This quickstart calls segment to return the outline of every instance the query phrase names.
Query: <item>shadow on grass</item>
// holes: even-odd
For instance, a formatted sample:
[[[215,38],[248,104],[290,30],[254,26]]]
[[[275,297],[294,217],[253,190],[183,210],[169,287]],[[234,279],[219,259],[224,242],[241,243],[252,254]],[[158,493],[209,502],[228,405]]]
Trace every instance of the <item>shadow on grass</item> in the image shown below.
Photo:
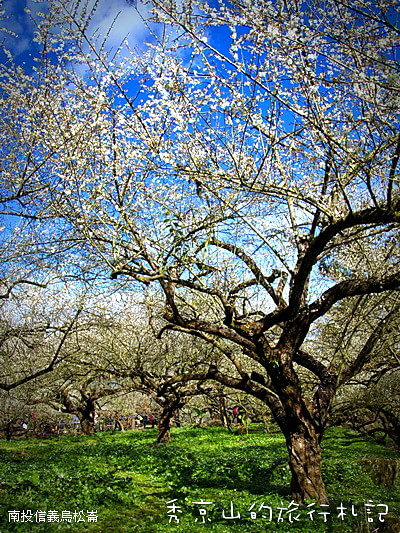
[[[182,494],[199,489],[214,489],[244,491],[254,494],[264,494],[266,490],[285,497],[289,494],[288,487],[289,474],[286,457],[268,457],[267,450],[263,447],[246,447],[245,454],[240,448],[233,453],[229,448],[220,450],[211,454],[206,451],[189,451],[185,449],[176,447],[168,447],[148,449],[135,448],[135,454],[138,464],[147,465],[146,471],[151,462],[154,466],[153,474],[162,478],[166,484],[176,494]]]
[[[155,446],[156,431],[139,431],[132,433],[120,434],[113,437],[108,434],[98,434],[93,441],[88,440],[83,451],[81,441],[70,443],[64,454],[71,460],[71,456],[75,455],[89,462],[94,461],[107,465],[109,469],[124,471],[134,470],[150,476],[156,484],[161,483],[165,489],[179,495],[200,489],[212,489],[246,491],[254,495],[270,493],[284,497],[289,496],[290,477],[284,445],[280,447],[273,442],[268,445],[250,445],[247,439],[226,434],[213,448],[197,446],[186,446],[191,442],[204,436],[209,445],[210,430],[186,429],[176,438],[171,446]],[[58,458],[62,457],[63,451],[62,446],[57,449]],[[215,435],[222,435],[219,430]],[[185,441],[180,439],[181,434]]]

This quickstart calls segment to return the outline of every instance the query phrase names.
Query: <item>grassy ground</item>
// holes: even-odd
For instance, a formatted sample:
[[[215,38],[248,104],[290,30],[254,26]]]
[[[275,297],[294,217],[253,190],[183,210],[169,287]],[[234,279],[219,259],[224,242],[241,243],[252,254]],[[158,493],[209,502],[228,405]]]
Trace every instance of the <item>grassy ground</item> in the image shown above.
[[[17,531],[47,532],[66,531],[155,533],[171,531],[177,533],[278,532],[372,532],[378,523],[378,517],[388,505],[390,515],[400,517],[400,480],[391,488],[375,485],[362,463],[369,458],[400,458],[391,447],[376,444],[345,429],[334,429],[329,431],[324,442],[324,476],[330,498],[329,509],[314,506],[298,509],[290,502],[289,484],[290,480],[284,441],[280,434],[264,434],[260,427],[252,427],[248,435],[234,436],[221,429],[176,429],[173,433],[174,444],[167,447],[154,446],[155,430],[111,434],[102,432],[93,437],[62,438],[58,440],[0,442],[0,532]],[[346,508],[343,520],[338,517],[341,505]],[[9,512],[14,510],[16,521],[9,521]],[[370,503],[371,515],[366,514],[365,503]],[[56,518],[72,519],[57,523]],[[331,512],[324,523],[324,512]],[[272,521],[268,507],[272,509]]]

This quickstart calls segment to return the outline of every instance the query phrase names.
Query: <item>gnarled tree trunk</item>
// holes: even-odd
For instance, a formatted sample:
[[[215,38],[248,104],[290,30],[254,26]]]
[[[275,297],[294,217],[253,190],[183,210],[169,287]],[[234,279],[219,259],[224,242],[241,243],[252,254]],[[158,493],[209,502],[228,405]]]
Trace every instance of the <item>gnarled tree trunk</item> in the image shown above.
[[[165,395],[156,399],[157,403],[163,408],[160,417],[158,427],[158,434],[157,443],[164,444],[169,444],[172,442],[170,433],[171,427],[171,422],[177,410],[182,408],[187,403],[188,399],[185,395],[188,391],[179,394],[175,389],[171,395]]]
[[[173,416],[174,410],[174,405],[167,404],[163,409],[159,421],[158,428],[158,432],[157,443],[162,444],[168,444],[172,443],[170,431],[171,427],[171,420]]]
[[[95,425],[95,402],[90,398],[85,398],[86,401],[84,402],[77,408],[76,413],[78,417],[80,422],[81,432],[86,435],[94,435],[95,431],[94,427]]]
[[[277,383],[277,387],[281,408],[275,417],[285,437],[289,460],[289,465],[291,473],[291,487],[292,499],[298,503],[304,503],[311,500],[324,505],[328,502],[327,492],[322,477],[322,459],[321,444],[324,428],[324,423],[333,394],[334,389],[331,385],[331,376],[328,374],[311,402],[305,401],[298,376],[293,367],[291,355],[289,351],[280,354],[282,364],[279,369],[274,366],[271,372],[273,383]]]
[[[315,432],[308,432],[298,431],[296,432],[290,432],[286,437],[286,443],[289,455],[289,465],[291,472],[291,490],[293,500],[299,503],[303,503],[308,500],[312,500],[321,503],[327,503],[328,499],[326,489],[322,477],[322,462],[321,449],[319,439]]]
[[[95,431],[94,430],[94,421],[88,418],[82,418],[80,421],[81,431],[83,434],[88,435],[94,435]]]

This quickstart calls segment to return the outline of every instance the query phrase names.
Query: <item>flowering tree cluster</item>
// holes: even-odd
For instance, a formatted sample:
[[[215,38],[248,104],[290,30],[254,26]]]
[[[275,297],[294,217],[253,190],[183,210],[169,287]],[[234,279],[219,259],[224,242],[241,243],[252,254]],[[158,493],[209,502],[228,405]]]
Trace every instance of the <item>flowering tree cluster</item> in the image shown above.
[[[65,287],[60,288],[53,285],[45,289],[30,288],[23,291],[14,291],[11,297],[3,302],[1,306],[2,318],[0,322],[0,359],[1,363],[0,382],[0,390],[8,392],[24,384],[37,379],[51,372],[59,365],[74,354],[77,348],[75,340],[75,336],[79,330],[89,327],[91,320],[86,316],[82,321],[82,297],[74,298],[69,294]]]
[[[338,302],[399,290],[400,276],[396,246],[400,216],[398,161],[400,153],[399,114],[399,24],[392,0],[377,3],[368,0],[286,1],[235,0],[214,2],[152,0],[148,44],[139,51],[123,42],[118,50],[110,50],[101,36],[90,28],[92,13],[85,2],[51,0],[49,11],[38,23],[37,41],[42,53],[30,74],[10,60],[0,70],[3,106],[1,157],[3,161],[2,194],[3,213],[24,218],[42,235],[40,254],[74,271],[95,271],[149,287],[158,286],[165,299],[163,334],[172,329],[200,337],[225,356],[233,369],[229,372],[212,360],[207,377],[254,395],[268,405],[287,440],[294,501],[328,501],[321,474],[321,440],[336,388],[352,379],[370,359],[386,321],[385,309],[344,362],[322,360],[313,336],[314,327],[322,327]],[[309,394],[302,384],[303,370],[313,375],[316,384]],[[354,252],[357,246],[369,251],[368,260]]]
[[[215,354],[212,346],[208,346],[197,339],[178,332],[158,339],[156,337],[162,326],[159,316],[159,302],[153,297],[139,303],[136,296],[132,301],[125,297],[124,310],[120,317],[114,319],[113,327],[108,330],[93,334],[89,356],[86,365],[94,375],[107,376],[114,384],[114,389],[121,388],[141,393],[151,399],[157,407],[159,433],[156,441],[165,444],[171,442],[170,429],[173,418],[178,416],[178,411],[186,405],[193,397],[201,395],[209,391],[208,385],[203,385],[209,376],[210,361],[218,362],[221,358],[221,354]]]

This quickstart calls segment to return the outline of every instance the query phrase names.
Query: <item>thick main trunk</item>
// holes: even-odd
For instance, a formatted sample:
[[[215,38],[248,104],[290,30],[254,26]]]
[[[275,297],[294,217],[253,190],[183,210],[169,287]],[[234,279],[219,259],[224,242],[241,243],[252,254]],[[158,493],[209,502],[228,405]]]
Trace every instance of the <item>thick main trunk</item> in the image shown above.
[[[309,500],[324,504],[328,502],[327,492],[322,477],[322,460],[320,443],[318,436],[314,431],[310,432],[308,427],[307,433],[298,431],[294,433],[290,432],[286,437],[286,442],[289,455],[289,465],[291,472],[291,488],[293,500],[298,503],[304,503]]]
[[[86,435],[95,435],[95,406],[93,401],[89,400],[83,405],[79,407],[76,413],[78,417],[80,422],[81,432]]]
[[[277,357],[280,361],[279,367],[272,366],[270,370],[271,378],[280,399],[281,409],[277,408],[273,414],[284,434],[289,457],[289,465],[291,473],[291,485],[292,499],[296,502],[301,504],[311,501],[321,504],[326,504],[328,500],[326,489],[322,477],[322,463],[321,442],[324,425],[324,420],[331,396],[332,389],[328,387],[324,393],[323,399],[319,396],[318,401],[305,402],[300,381],[293,365],[293,352],[291,347],[286,347],[277,352]]]
[[[94,420],[86,418],[82,418],[80,421],[81,431],[84,435],[94,435],[95,432],[94,427]]]
[[[178,395],[176,391],[174,391],[174,394],[169,395],[162,398],[161,397],[157,399],[157,403],[161,406],[162,410],[160,418],[159,418],[157,443],[162,444],[169,444],[172,442],[170,433],[171,427],[171,421],[173,418],[175,413],[184,406],[187,401],[187,398],[184,398],[184,395]]]
[[[162,413],[159,420],[158,430],[158,434],[157,443],[162,444],[168,444],[172,443],[170,431],[171,427],[171,420],[174,412],[167,407],[163,409]]]

